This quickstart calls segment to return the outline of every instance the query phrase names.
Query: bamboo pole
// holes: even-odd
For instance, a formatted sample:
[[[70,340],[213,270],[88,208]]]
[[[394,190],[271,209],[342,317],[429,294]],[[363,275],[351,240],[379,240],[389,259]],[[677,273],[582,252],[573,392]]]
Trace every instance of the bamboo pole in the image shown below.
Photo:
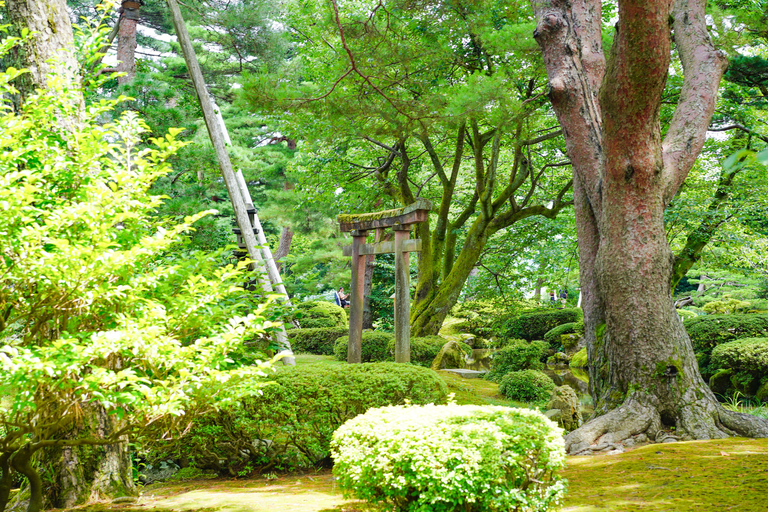
[[[234,209],[237,223],[241,231],[249,257],[263,268],[264,264],[248,213],[243,194],[232,166],[226,147],[227,139],[217,119],[217,113],[212,103],[188,32],[176,0],[166,0],[172,17],[178,40],[199,100],[208,132],[216,153],[221,173]],[[277,333],[277,343],[284,355],[283,362],[290,365],[295,364],[285,330],[283,325]],[[261,281],[266,292],[273,291],[270,282],[261,276]]]

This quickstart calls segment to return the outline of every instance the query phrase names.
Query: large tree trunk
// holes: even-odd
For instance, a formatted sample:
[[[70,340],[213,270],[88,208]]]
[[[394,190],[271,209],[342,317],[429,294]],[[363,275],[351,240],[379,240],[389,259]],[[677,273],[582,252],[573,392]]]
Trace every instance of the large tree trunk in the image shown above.
[[[534,35],[542,48],[550,82],[550,98],[566,135],[567,150],[574,167],[574,187],[585,322],[591,378],[590,389],[596,402],[595,418],[566,437],[566,447],[575,454],[597,443],[608,446],[644,432],[652,439],[673,435],[663,427],[675,427],[674,435],[687,439],[707,439],[736,434],[768,437],[768,421],[724,410],[699,375],[691,343],[674,309],[671,293],[673,257],[664,232],[663,213],[699,154],[715,103],[718,84],[727,60],[713,48],[705,28],[704,1],[698,0],[656,1],[620,1],[617,32],[606,68],[601,46],[600,0],[541,0],[532,2],[539,21]],[[685,70],[685,79],[678,106],[666,136],[662,142],[659,118],[661,95],[665,85],[671,51],[670,12],[673,16],[676,46]]]
[[[20,34],[22,29],[28,29],[30,34],[29,40],[23,46],[17,46],[12,50],[16,67],[29,69],[29,73],[19,77],[17,86],[23,97],[33,92],[34,88],[45,88],[48,74],[55,72],[76,87],[79,83],[79,66],[73,53],[74,45],[73,33],[65,0],[5,0],[5,8],[15,34]]]

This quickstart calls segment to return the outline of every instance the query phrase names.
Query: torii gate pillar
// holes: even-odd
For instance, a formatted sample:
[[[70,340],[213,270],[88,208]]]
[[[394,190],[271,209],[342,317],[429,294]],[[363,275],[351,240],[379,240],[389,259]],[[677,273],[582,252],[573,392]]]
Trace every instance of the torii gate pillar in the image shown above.
[[[362,324],[364,293],[365,255],[395,253],[395,361],[401,363],[410,362],[410,285],[409,252],[421,251],[421,239],[410,239],[411,224],[428,221],[428,213],[432,206],[431,201],[419,199],[414,203],[403,208],[375,213],[337,216],[341,230],[351,232],[353,239],[352,246],[344,247],[344,255],[352,257],[352,276],[350,300],[349,335],[347,363],[361,363]],[[380,230],[391,226],[394,231],[394,241],[365,244],[367,231],[371,229]]]

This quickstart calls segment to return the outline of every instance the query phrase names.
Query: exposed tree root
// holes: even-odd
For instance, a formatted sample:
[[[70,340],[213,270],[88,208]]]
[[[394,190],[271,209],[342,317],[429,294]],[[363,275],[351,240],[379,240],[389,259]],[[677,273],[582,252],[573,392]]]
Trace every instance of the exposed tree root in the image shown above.
[[[747,414],[727,410],[721,407],[719,411],[719,418],[721,423],[726,427],[732,430],[737,435],[746,437],[763,438],[768,437],[768,420]]]
[[[565,438],[566,451],[570,454],[576,454],[588,451],[598,451],[621,442],[640,433],[651,434],[650,438],[655,438],[657,432],[661,430],[660,416],[655,410],[632,399],[628,399],[623,405],[603,415],[596,417],[570,433]]]
[[[704,397],[700,400],[679,407],[674,414],[674,430],[667,429],[661,414],[653,405],[645,404],[631,396],[619,407],[603,415],[596,417],[566,436],[565,445],[568,453],[581,455],[602,452],[609,450],[621,450],[638,442],[653,441],[658,442],[699,439],[715,439],[733,436],[758,437],[768,437],[768,420],[747,414],[727,410],[709,397]]]

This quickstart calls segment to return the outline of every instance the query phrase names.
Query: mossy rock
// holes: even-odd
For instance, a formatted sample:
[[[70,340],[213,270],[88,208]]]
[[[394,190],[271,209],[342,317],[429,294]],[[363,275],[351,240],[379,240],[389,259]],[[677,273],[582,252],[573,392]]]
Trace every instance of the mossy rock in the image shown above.
[[[586,347],[585,347],[572,356],[569,366],[577,368],[588,368],[588,358],[587,351]]]

